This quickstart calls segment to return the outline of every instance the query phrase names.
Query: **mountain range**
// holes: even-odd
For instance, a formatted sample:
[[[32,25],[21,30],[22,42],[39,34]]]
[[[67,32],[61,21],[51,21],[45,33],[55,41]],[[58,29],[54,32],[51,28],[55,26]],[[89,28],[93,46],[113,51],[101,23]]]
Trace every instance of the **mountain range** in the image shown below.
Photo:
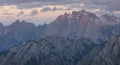
[[[0,41],[1,39],[0,44],[0,51],[7,49],[11,47],[19,44],[25,41],[34,40],[38,38],[43,36],[45,34],[44,31],[45,33],[44,29],[46,28],[47,24],[35,26],[33,23],[30,23],[23,21],[22,22],[18,20],[15,21],[15,22],[8,26],[3,26],[1,23],[0,28],[1,28],[0,31]]]
[[[88,39],[83,38],[75,40],[73,40],[66,38],[53,36],[51,37],[48,36],[48,37],[43,38],[38,40],[30,41],[24,43],[16,47],[14,47],[6,51],[1,52],[0,55],[0,65],[119,65],[120,63],[120,44],[120,36],[114,36],[110,37],[110,39],[105,42],[101,44],[97,44],[93,42]]]
[[[74,11],[70,14],[66,13],[63,15],[58,16],[58,18],[56,20],[49,24],[39,25],[37,26],[32,23],[29,23],[25,21],[21,21],[17,20],[15,22],[8,26],[4,26],[4,25],[0,23],[0,65],[120,65],[120,44],[120,18],[112,15],[107,14],[100,16],[85,10],[80,10],[82,11]]]
[[[5,50],[9,48],[19,44],[25,41],[33,40],[41,38],[48,36],[52,36],[52,35],[56,36],[69,38],[73,39],[84,38],[88,38],[95,42],[100,42],[104,41],[109,38],[107,37],[115,34],[119,34],[120,22],[120,18],[107,14],[100,16],[98,16],[95,14],[85,10],[80,10],[82,11],[73,11],[72,14],[65,13],[64,15],[60,15],[56,20],[49,24],[39,25],[37,26],[32,23],[29,23],[25,21],[21,21],[17,20],[15,22],[8,26],[4,26],[1,22],[0,25],[0,51]]]

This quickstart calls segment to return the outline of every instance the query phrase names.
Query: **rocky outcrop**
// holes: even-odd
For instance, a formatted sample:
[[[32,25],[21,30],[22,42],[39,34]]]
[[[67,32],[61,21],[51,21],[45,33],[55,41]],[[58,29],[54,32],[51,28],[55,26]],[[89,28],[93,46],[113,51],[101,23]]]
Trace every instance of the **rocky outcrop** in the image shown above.
[[[89,12],[85,10],[80,10],[82,11],[73,11],[72,14],[69,14],[65,13],[64,15],[60,15],[57,19],[46,27],[46,35],[44,36],[51,36],[53,35],[62,37],[66,37],[72,39],[84,38],[88,38],[93,41],[96,42],[101,42],[102,40],[102,42],[108,39],[108,37],[113,36],[111,35],[119,34],[118,30],[119,30],[120,21],[119,21],[117,17],[109,15],[104,15],[100,17],[96,15],[93,13]],[[112,32],[114,34],[109,34]]]
[[[47,64],[52,65],[76,65],[82,58],[83,57],[91,51],[96,45],[97,44],[93,44],[90,40],[86,39],[71,40],[66,38],[61,37],[57,37],[53,36],[52,37],[48,37],[38,40],[34,41],[30,41],[18,46],[19,47],[14,47],[7,51],[3,52],[0,53],[0,65],[49,65]]]
[[[37,38],[43,38],[46,34],[46,30],[45,30],[48,25],[46,24],[42,24],[44,25],[38,25],[36,30],[38,30],[36,32]]]
[[[104,19],[110,23],[115,22],[117,22],[118,19],[119,18],[108,14],[106,14],[102,16]]]
[[[67,14],[59,16],[55,21],[48,25],[48,27],[46,29],[46,36],[50,36],[52,35],[65,37],[74,38],[72,39],[77,38],[82,38],[80,37],[91,38],[93,40],[98,39],[99,35],[99,32],[97,30],[99,29],[99,25],[97,24],[96,24],[95,20],[99,19],[98,18],[96,15],[87,11],[81,10],[83,11],[77,12],[79,11],[73,11],[72,14]]]
[[[14,35],[16,39],[20,40],[21,41],[25,41],[35,39],[36,35],[36,26],[32,23],[28,23],[24,21],[20,22],[18,19],[17,21],[12,24],[13,25],[8,26],[8,30],[12,32],[13,32]]]
[[[0,36],[4,34],[4,27],[2,23],[0,23]]]
[[[21,43],[25,41],[34,40],[40,38],[42,38],[45,34],[45,29],[47,25],[48,24],[36,26],[32,23],[30,23],[23,21],[16,20],[15,22],[8,26],[2,26],[4,25],[0,24],[0,51],[2,51],[14,46],[15,45],[19,45],[17,44]]]
[[[93,54],[92,52],[90,53],[86,56],[84,57],[86,58],[81,59],[83,60],[79,62],[78,65],[120,65],[120,51],[119,53],[120,49],[120,36],[112,36],[106,43],[105,41],[105,45],[102,50],[98,52],[96,51],[93,51]],[[96,55],[95,52],[97,52]],[[94,50],[96,50],[95,48]]]
[[[76,40],[71,40],[67,38],[53,36],[51,37],[47,37],[39,40],[29,41],[20,45],[16,47],[14,47],[6,51],[0,53],[0,65],[49,65],[47,64],[52,65],[120,65],[120,36],[113,36],[108,40],[105,42],[101,44],[96,44],[92,42],[88,39],[84,39],[84,38]]]
[[[10,48],[14,46],[19,44],[20,42],[21,41],[17,40],[12,32],[10,32],[5,35],[0,37],[0,51],[2,51]]]

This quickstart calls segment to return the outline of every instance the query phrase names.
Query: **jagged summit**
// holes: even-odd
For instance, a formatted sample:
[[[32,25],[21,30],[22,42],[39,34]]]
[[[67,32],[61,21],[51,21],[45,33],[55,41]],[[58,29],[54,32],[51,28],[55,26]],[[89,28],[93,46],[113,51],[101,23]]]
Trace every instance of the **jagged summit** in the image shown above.
[[[42,25],[36,26],[35,24],[27,22],[23,20],[24,21],[16,20],[15,22],[8,26],[6,26],[0,25],[0,51],[2,51],[14,46],[15,45],[17,45],[22,42],[32,40],[39,38],[41,38],[44,34],[45,36],[45,31],[44,31],[46,26],[48,25]]]
[[[98,49],[96,48],[92,51],[94,52],[92,52],[87,55],[80,61],[78,65],[120,65],[120,51],[119,53],[120,49],[120,36],[118,35],[114,35],[116,36],[111,36],[109,40],[107,40],[102,50],[98,52]]]
[[[114,15],[105,14],[102,16],[106,21],[113,22],[117,22],[118,17],[112,16]]]
[[[109,14],[105,14],[101,16],[97,15],[96,14],[85,10],[80,10],[82,11],[72,11],[71,15],[70,13],[64,13],[64,15],[60,15],[54,22],[59,21],[60,22],[66,22],[75,21],[79,21],[80,23],[80,21],[84,22],[88,22],[89,24],[90,21],[100,25],[103,24],[101,25],[112,24],[116,24],[120,23],[120,19],[117,17]],[[59,22],[57,22],[57,23],[58,23]]]
[[[100,26],[101,27],[104,25],[112,25],[120,23],[120,21],[115,20],[117,19],[117,18],[113,16],[104,15],[106,16],[101,18],[102,17],[98,16],[95,14],[85,10],[80,10],[82,11],[73,11],[71,14],[67,13],[63,14],[65,15],[60,15],[54,22],[50,23],[46,29],[46,35],[44,36],[49,36],[53,35],[65,37],[74,38],[79,38],[83,37],[85,38],[89,38],[95,41],[96,40],[98,40],[101,35],[102,37],[102,34],[97,30],[100,30]],[[107,19],[109,20],[104,20]],[[110,22],[111,21],[113,22]]]
[[[82,11],[74,11],[70,14],[68,13],[64,13],[64,15],[60,15],[55,21],[47,25],[46,24],[44,25],[35,26],[33,23],[30,23],[23,20],[24,21],[20,21],[19,19],[15,21],[15,22],[8,26],[3,26],[1,23],[0,28],[0,40],[4,40],[2,41],[0,41],[1,45],[0,46],[0,50],[2,47],[6,47],[12,45],[13,42],[16,42],[10,39],[7,40],[8,41],[10,42],[6,42],[7,35],[12,35],[10,33],[14,34],[13,37],[11,36],[11,38],[15,38],[17,40],[21,42],[28,41],[28,40],[32,40],[45,37],[48,36],[53,36],[66,37],[72,39],[84,38],[88,38],[94,41],[97,41],[98,43],[98,40],[102,41],[107,39],[107,35],[119,34],[119,30],[120,26],[119,27],[120,20],[116,20],[116,17],[108,15],[104,15],[103,17],[100,17],[95,14],[85,10],[80,10]],[[118,24],[119,25],[114,25],[114,24]],[[109,26],[107,25],[112,24]],[[11,44],[8,43],[11,42]],[[109,20],[104,20],[107,19]],[[16,44],[18,44],[17,42]],[[110,22],[111,21],[113,22]],[[104,25],[106,26],[103,26]],[[112,25],[114,26],[111,26]]]
[[[4,27],[2,23],[0,23],[0,36],[3,35],[4,31]]]
[[[14,22],[20,22],[20,20],[18,19]]]
[[[65,13],[64,15],[60,15],[57,19],[61,20],[62,21],[67,19],[68,20],[82,20],[80,19],[89,20],[95,20],[99,18],[98,16],[97,16],[93,13],[89,12],[85,10],[80,10],[82,11],[72,11],[72,13],[71,14]]]
[[[73,11],[72,14],[69,14],[65,13],[64,15],[60,15],[55,21],[48,25],[48,27],[46,29],[46,36],[56,35],[59,36],[74,38],[78,38],[83,37],[90,38],[92,37],[93,39],[97,39],[99,35],[97,31],[98,27],[98,23],[97,25],[96,20],[100,18],[98,17],[94,14],[90,12],[83,10],[79,11]],[[99,22],[98,20],[97,22]]]
[[[86,39],[72,40],[68,40],[67,38],[61,37],[57,37],[53,36],[51,37],[49,36],[42,39],[33,41],[30,41],[17,47],[14,47],[9,50],[2,53],[0,53],[0,64],[3,65],[49,65],[47,64],[52,65],[77,65],[77,63],[81,58],[92,50],[95,46],[93,43]],[[90,50],[88,52],[88,49],[92,49]],[[4,53],[6,54],[4,57]],[[6,60],[8,59],[9,61]],[[10,59],[12,60],[9,60]]]
[[[0,54],[0,65],[49,65],[47,64],[52,65],[120,65],[120,58],[119,53],[120,55],[120,46],[119,48],[120,42],[120,36],[114,36],[112,37],[103,44],[96,44],[88,39],[82,38],[84,39],[71,40],[63,37],[49,36],[38,40],[30,41],[27,42],[16,47],[14,47],[8,50],[1,53]]]
[[[11,25],[14,24],[25,24],[23,23],[28,24],[34,24],[32,23],[24,21],[26,20],[21,20],[17,19],[16,21],[11,24]]]

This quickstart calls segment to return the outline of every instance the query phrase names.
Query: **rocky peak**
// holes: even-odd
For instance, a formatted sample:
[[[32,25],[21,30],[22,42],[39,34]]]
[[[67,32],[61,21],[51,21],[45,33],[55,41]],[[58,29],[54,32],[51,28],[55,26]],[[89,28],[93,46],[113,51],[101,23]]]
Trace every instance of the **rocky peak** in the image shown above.
[[[24,21],[23,19],[22,23],[26,23],[25,19]]]
[[[85,13],[87,11],[85,10],[81,10],[80,13]]]
[[[42,25],[38,25],[37,27],[39,28],[43,27],[47,27],[48,24],[44,24]]]
[[[117,22],[117,20],[118,18],[114,16],[107,14],[106,14],[102,16],[106,21],[111,22]]]
[[[112,36],[104,43],[103,47],[99,48],[99,47],[94,48],[91,52],[82,59],[83,60],[79,62],[78,65],[120,65],[120,51],[119,53],[120,49],[120,36],[118,35],[114,35],[116,36]]]
[[[12,23],[13,24],[8,26],[8,30],[14,33],[16,39],[22,40],[22,41],[27,39],[31,39],[32,38],[33,40],[34,36],[35,34],[36,36],[35,32],[36,30],[36,26],[32,23],[30,23],[23,21],[22,22],[18,20],[16,22]],[[30,36],[32,37],[29,37]]]
[[[89,21],[94,21],[99,18],[100,17],[98,17],[93,13],[89,12],[85,10],[80,10],[82,11],[74,11],[70,14],[66,13],[63,14],[65,15],[61,15],[54,21],[58,23],[61,22],[68,22],[72,20],[74,21],[78,20],[79,21],[83,20],[81,21],[87,21],[91,20]]]
[[[58,23],[63,22],[66,18],[65,17],[67,16],[63,15],[59,15],[61,16],[58,16],[54,22]]]
[[[45,30],[48,25],[49,24],[44,24],[42,25],[38,25],[36,30],[38,38],[39,37],[43,37],[46,33],[46,31]]]
[[[72,15],[78,15],[80,13],[77,11],[72,11]]]
[[[20,43],[20,42],[32,40],[40,38],[44,36],[45,34],[45,29],[47,26],[47,24],[36,26],[32,23],[27,22],[23,20],[24,21],[16,20],[15,22],[8,26],[2,26],[4,25],[0,24],[0,51],[6,50],[7,49],[13,46],[14,45],[16,45]],[[11,32],[12,34],[13,35],[10,34]]]
[[[3,26],[2,22],[1,24],[0,22],[0,26]]]
[[[2,23],[0,23],[0,35],[3,35],[4,31],[4,27]]]
[[[83,18],[84,20],[87,19],[94,21],[95,20],[99,18],[98,16],[97,16],[93,13],[89,12],[85,10],[80,10],[82,11],[74,11],[72,12],[72,16],[77,19],[79,19]]]
[[[19,19],[18,19],[12,24],[17,24],[18,23],[19,25],[20,21]]]
[[[24,44],[21,45],[17,47],[14,47],[4,53],[0,53],[0,65],[49,65],[47,64],[52,65],[76,65],[79,60],[85,55],[91,51],[95,46],[93,43],[86,39],[71,40],[66,38],[53,36],[51,37],[48,36],[48,37],[43,38],[39,40],[29,41]],[[7,61],[8,60],[10,61]]]
[[[76,37],[79,37],[77,38],[85,36],[90,37],[94,37],[98,36],[98,34],[96,29],[98,28],[96,24],[95,23],[94,19],[98,18],[97,17],[96,15],[89,12],[83,10],[82,12],[80,11],[73,11],[72,14],[69,14],[65,13],[64,15],[60,15],[55,21],[48,25],[48,27],[46,29],[46,33],[47,35],[46,36],[56,35],[59,36],[72,37],[70,36],[74,37],[78,36]],[[90,15],[92,19],[93,17],[93,20],[90,20]],[[80,14],[82,13],[87,13],[85,14]],[[96,33],[97,35],[95,35]],[[91,30],[93,31],[90,31]],[[83,32],[85,33],[82,33]],[[91,36],[92,35],[94,36]]]

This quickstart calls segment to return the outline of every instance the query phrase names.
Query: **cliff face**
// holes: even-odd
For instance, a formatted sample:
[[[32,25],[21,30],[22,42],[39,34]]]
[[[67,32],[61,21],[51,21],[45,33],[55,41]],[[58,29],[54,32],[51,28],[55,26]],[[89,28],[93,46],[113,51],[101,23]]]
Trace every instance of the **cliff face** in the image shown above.
[[[105,47],[100,51],[96,53],[96,54],[93,52],[89,53],[86,57],[85,55],[85,58],[81,59],[83,60],[79,62],[78,65],[120,65],[120,36],[113,36],[106,42],[105,43]],[[96,49],[94,49],[95,51],[96,52]],[[94,53],[95,55],[93,56]]]
[[[26,42],[21,45],[20,46],[11,48],[11,49],[0,53],[0,65],[49,65],[47,64],[52,65],[119,65],[120,63],[120,36],[114,36],[112,37],[103,44],[96,44],[87,39],[85,39],[71,40],[66,38],[60,37],[51,36],[53,37],[47,37],[39,40]]]
[[[23,42],[26,41],[33,40],[43,37],[44,34],[45,36],[45,29],[47,25],[42,25],[36,26],[32,23],[30,23],[23,21],[22,22],[18,20],[15,21],[15,22],[8,26],[3,26],[3,24],[0,24],[0,52],[7,49],[16,45],[18,45]]]
[[[36,35],[36,26],[32,23],[28,23],[24,21],[21,22],[18,20],[11,25],[7,27],[9,32],[13,32],[14,35],[16,39],[20,40],[21,41],[25,41],[35,39]]]
[[[30,41],[23,44],[17,47],[14,47],[7,51],[3,52],[0,53],[0,64],[3,65],[49,65],[47,64],[52,65],[76,65],[81,59],[83,57],[93,49],[96,45],[97,44],[93,44],[90,40],[86,39],[70,40],[66,38],[61,37],[57,37],[53,36],[52,37],[48,37],[38,40],[34,41]]]
[[[72,14],[69,14],[65,13],[64,15],[60,15],[55,21],[48,25],[48,27],[46,29],[46,35],[44,36],[50,36],[54,35],[56,36],[67,37],[72,39],[85,38],[89,38],[93,41],[96,41],[97,42],[101,40],[107,40],[107,38],[109,34],[109,32],[113,32],[117,30],[112,28],[114,28],[118,27],[119,29],[119,26],[117,26],[115,27],[116,24],[120,25],[120,22],[117,17],[109,15],[98,16],[93,13],[83,10],[79,11],[73,11]],[[104,33],[106,35],[103,35],[103,31]],[[104,31],[101,30],[104,29]]]
[[[2,23],[0,23],[0,36],[3,35],[4,31],[4,27]]]
[[[73,38],[82,38],[80,37],[90,38],[94,40],[97,38],[98,38],[99,34],[97,30],[99,29],[99,25],[94,21],[99,19],[98,18],[95,14],[85,11],[84,11],[76,12],[78,11],[73,11],[72,14],[65,14],[60,16],[52,23],[48,26],[46,30],[47,36],[49,36],[53,35],[66,37]]]

